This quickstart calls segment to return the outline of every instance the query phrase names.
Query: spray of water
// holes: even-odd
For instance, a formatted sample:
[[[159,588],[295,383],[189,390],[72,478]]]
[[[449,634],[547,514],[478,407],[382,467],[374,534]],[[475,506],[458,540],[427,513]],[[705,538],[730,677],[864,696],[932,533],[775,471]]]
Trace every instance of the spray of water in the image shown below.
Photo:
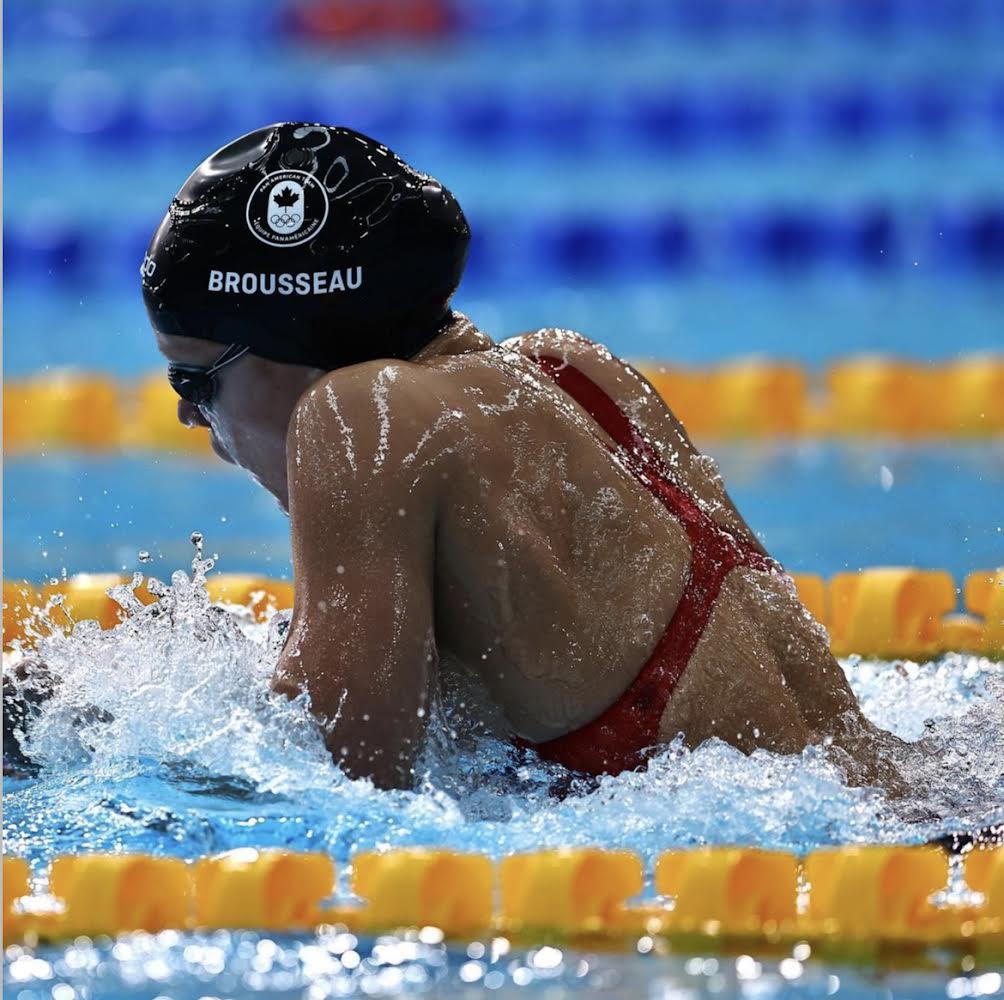
[[[645,771],[576,784],[562,769],[515,748],[501,735],[504,725],[474,678],[452,668],[434,702],[430,734],[414,791],[379,791],[366,780],[350,780],[331,762],[304,697],[292,702],[269,693],[269,679],[282,646],[289,613],[275,613],[263,624],[242,609],[213,606],[204,586],[214,560],[204,558],[199,533],[191,572],[174,572],[170,583],[146,581],[156,603],[145,605],[135,596],[142,576],[110,592],[126,613],[121,625],[106,631],[93,622],[78,622],[68,635],[55,628],[37,640],[37,654],[55,680],[53,692],[21,735],[40,772],[33,778],[8,783],[4,814],[7,849],[41,862],[58,852],[122,848],[188,856],[245,845],[323,849],[344,860],[355,850],[409,844],[433,844],[494,854],[561,844],[593,844],[634,849],[649,857],[677,844],[740,843],[802,851],[821,844],[862,841],[917,842],[962,825],[985,824],[1004,818],[1004,664],[954,653],[932,664],[879,664],[851,659],[844,665],[869,717],[901,736],[939,747],[936,756],[917,755],[914,799],[894,805],[879,789],[850,787],[822,746],[788,757],[761,751],[747,756],[716,740],[691,751],[675,742],[655,757]],[[17,651],[5,666],[17,667]]]

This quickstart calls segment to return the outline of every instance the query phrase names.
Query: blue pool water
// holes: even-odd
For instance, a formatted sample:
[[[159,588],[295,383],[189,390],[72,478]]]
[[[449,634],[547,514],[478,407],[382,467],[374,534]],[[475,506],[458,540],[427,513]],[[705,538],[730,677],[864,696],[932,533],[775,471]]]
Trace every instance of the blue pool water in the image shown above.
[[[585,994],[616,1000],[677,998],[822,998],[837,995],[855,1000],[942,1000],[948,998],[1000,996],[1001,976],[997,971],[965,973],[950,963],[923,971],[881,966],[877,968],[783,958],[662,955],[648,938],[624,952],[552,945],[528,948],[498,938],[473,941],[465,947],[420,939],[418,935],[369,939],[330,930],[301,938],[243,933],[130,935],[112,943],[81,941],[62,951],[13,948],[5,978],[7,988],[19,989],[18,996],[97,996],[130,1000],[160,996],[178,1000],[200,1000],[205,997],[251,996],[277,1000],[335,996],[394,997],[416,995],[450,998],[539,996],[554,1000]]]
[[[753,445],[710,443],[733,498],[751,526],[789,570],[827,575],[874,565],[912,565],[949,570],[959,581],[974,569],[996,567],[1004,557],[1004,525],[998,500],[1004,491],[1004,443],[915,445],[874,441],[854,444],[812,442]],[[168,573],[188,559],[190,532],[201,529],[222,570],[289,578],[289,524],[272,499],[241,473],[210,458],[144,457],[101,458],[54,455],[41,462],[28,456],[9,459],[6,466],[5,573],[10,578],[45,579],[79,571],[135,571],[140,549],[152,553],[156,572]]]
[[[727,273],[635,283],[628,278],[521,286],[516,295],[507,286],[459,290],[457,304],[483,329],[501,339],[525,330],[554,326],[576,329],[631,359],[652,358],[685,364],[710,365],[724,358],[757,354],[799,361],[819,373],[827,362],[850,353],[874,352],[901,355],[919,360],[947,360],[961,353],[999,351],[1004,347],[999,318],[1004,310],[1004,282],[906,272],[887,281],[840,271],[786,279]],[[8,288],[5,297],[5,365],[9,377],[67,368],[107,371],[127,378],[163,369],[140,299],[132,290],[95,292],[90,286],[59,290],[38,283]],[[965,329],[963,341],[953,333]]]
[[[475,229],[470,267],[456,303],[498,337],[547,324],[578,329],[627,357],[706,365],[749,353],[800,361],[818,376],[834,358],[869,350],[940,362],[971,351],[1004,351],[1004,75],[1004,5],[990,0],[442,0],[447,30],[438,40],[362,37],[329,46],[303,40],[286,0],[185,0],[159,5],[127,0],[15,0],[4,4],[4,365],[7,379],[75,367],[131,379],[161,367],[138,295],[137,265],[169,197],[205,154],[241,132],[281,118],[328,119],[371,131],[456,191]],[[844,842],[919,842],[950,827],[1004,820],[1002,663],[951,654],[931,664],[843,664],[870,717],[910,739],[929,728],[943,743],[942,765],[916,776],[916,796],[898,807],[875,790],[850,788],[818,747],[796,757],[742,756],[722,744],[666,749],[644,774],[621,775],[560,801],[547,793],[558,776],[495,738],[458,703],[484,705],[460,683],[443,694],[420,788],[388,794],[346,779],[331,763],[301,705],[273,704],[264,692],[276,651],[265,626],[209,613],[200,590],[179,576],[168,598],[175,613],[51,642],[44,655],[65,682],[32,733],[41,773],[4,782],[4,850],[27,857],[39,875],[58,853],[124,849],[191,858],[235,846],[329,850],[346,876],[355,850],[425,843],[499,855],[562,843],[628,847],[650,861],[668,847],[710,843],[756,844],[798,851]],[[663,954],[649,941],[621,953],[393,938],[353,941],[336,933],[287,937],[223,933],[146,935],[5,953],[4,987],[20,1000],[187,997],[459,996],[592,993],[619,997],[981,997],[1004,993],[998,970],[945,964],[924,970]],[[955,576],[1004,563],[1004,453],[1000,442],[708,444],[747,520],[790,570],[829,573],[884,563],[946,568]],[[289,576],[288,522],[238,471],[172,454],[118,457],[49,453],[8,458],[4,486],[4,576],[40,580],[75,572],[143,569],[166,579],[191,562],[190,532],[201,529],[222,570]]]
[[[610,777],[561,799],[550,794],[563,773],[493,736],[491,708],[473,683],[453,676],[436,700],[430,739],[415,791],[380,792],[365,781],[349,781],[332,763],[304,706],[267,696],[267,680],[280,645],[273,627],[210,608],[197,576],[177,573],[159,608],[146,608],[109,633],[85,622],[70,636],[43,640],[39,652],[63,682],[32,727],[30,750],[43,766],[37,776],[5,779],[5,850],[29,859],[41,875],[52,856],[80,851],[129,851],[190,858],[246,845],[327,851],[337,860],[343,891],[355,851],[427,844],[497,856],[558,845],[594,845],[638,851],[650,870],[656,854],[671,847],[738,843],[803,852],[822,845],[863,842],[917,843],[951,830],[1004,820],[1004,766],[997,743],[1004,724],[1004,664],[953,653],[932,664],[878,664],[849,659],[844,666],[868,716],[907,739],[933,735],[942,747],[935,762],[916,771],[913,796],[895,804],[874,788],[850,788],[819,746],[789,758],[760,751],[748,757],[714,740],[691,752],[674,743],[654,759],[645,772]],[[876,995],[878,970],[764,960],[753,969],[731,959],[667,958],[647,939],[627,944],[640,952],[633,958],[572,948],[541,970],[516,946],[484,962],[485,945],[446,946],[392,938],[345,943],[330,933],[275,939],[254,934],[221,932],[210,935],[132,935],[111,946],[100,942],[8,952],[4,981],[26,999],[62,983],[87,996],[200,996],[209,978],[226,971],[212,995],[296,996],[324,988],[334,995],[388,995],[435,990],[459,996],[469,984],[509,990],[544,989],[633,997],[645,982],[693,994],[780,996]],[[997,993],[991,980],[969,980],[952,964],[892,978],[904,996],[941,996],[949,979]]]
[[[875,789],[850,788],[819,746],[789,758],[759,751],[750,757],[715,741],[691,751],[674,744],[654,758],[646,772],[609,777],[564,799],[551,794],[566,772],[512,746],[487,694],[465,671],[446,660],[434,703],[433,722],[416,792],[378,792],[366,781],[350,781],[333,763],[305,704],[269,696],[268,682],[282,643],[279,620],[258,624],[241,609],[228,614],[210,605],[202,582],[213,564],[195,559],[191,575],[177,569],[158,604],[144,608],[124,589],[117,597],[131,616],[112,631],[84,621],[68,637],[59,632],[39,641],[37,654],[62,681],[29,730],[30,755],[42,764],[39,774],[7,783],[4,820],[7,849],[37,863],[76,849],[162,852],[189,858],[232,847],[272,845],[325,850],[344,863],[356,850],[401,844],[442,844],[496,855],[566,842],[638,849],[649,859],[671,845],[738,842],[801,851],[823,844],[876,840],[907,842],[930,837],[951,824],[979,822],[1004,816],[1004,762],[995,751],[1004,710],[999,663],[952,653],[933,663],[895,667],[850,660],[845,667],[867,714],[905,739],[917,739],[933,726],[946,748],[929,773],[918,771],[916,797],[904,811]]]

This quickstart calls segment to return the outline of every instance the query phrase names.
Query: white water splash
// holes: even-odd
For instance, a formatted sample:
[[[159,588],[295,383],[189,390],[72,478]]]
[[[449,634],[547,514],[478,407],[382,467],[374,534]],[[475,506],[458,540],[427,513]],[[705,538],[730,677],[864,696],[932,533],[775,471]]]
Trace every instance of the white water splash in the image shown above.
[[[34,781],[13,782],[6,802],[8,847],[38,857],[81,841],[184,854],[256,842],[326,849],[341,859],[360,848],[429,843],[493,854],[565,844],[594,844],[638,850],[648,857],[675,844],[736,843],[801,850],[824,843],[923,840],[963,822],[986,823],[1004,816],[1004,703],[1001,664],[955,653],[929,665],[846,662],[845,667],[869,717],[907,739],[926,734],[943,747],[935,774],[919,773],[916,799],[896,808],[876,789],[850,787],[821,746],[787,757],[761,751],[748,756],[716,740],[690,752],[677,742],[656,755],[646,770],[570,787],[567,773],[515,748],[498,734],[503,725],[476,682],[457,670],[435,699],[431,735],[415,792],[383,792],[348,778],[331,763],[303,698],[293,703],[269,694],[269,679],[283,641],[285,614],[257,624],[246,611],[210,606],[203,582],[211,562],[196,558],[192,575],[176,572],[157,603],[143,608],[127,586],[115,595],[132,613],[112,631],[87,622],[40,641],[38,652],[60,683],[30,728],[27,747],[42,769]]]

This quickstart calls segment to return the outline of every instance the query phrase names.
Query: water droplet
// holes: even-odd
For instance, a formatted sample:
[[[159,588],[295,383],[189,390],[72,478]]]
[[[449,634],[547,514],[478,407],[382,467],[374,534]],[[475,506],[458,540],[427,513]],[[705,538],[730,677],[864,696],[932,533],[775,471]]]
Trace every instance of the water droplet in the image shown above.
[[[149,551],[145,550],[140,550],[138,553],[138,559],[140,563],[148,563],[152,561],[152,557]]]

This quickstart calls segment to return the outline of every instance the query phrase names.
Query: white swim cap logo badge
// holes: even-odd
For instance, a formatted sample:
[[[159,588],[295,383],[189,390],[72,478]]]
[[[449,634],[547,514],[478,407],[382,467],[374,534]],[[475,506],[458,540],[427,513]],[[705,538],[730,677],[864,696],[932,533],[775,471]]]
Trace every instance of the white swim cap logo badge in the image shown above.
[[[269,199],[269,209],[268,224],[275,233],[285,234],[297,232],[303,220],[302,210],[303,206],[303,187],[293,180],[273,186]]]
[[[274,246],[283,247],[300,245],[312,239],[323,226],[328,214],[328,199],[324,188],[312,175],[302,171],[286,170],[267,175],[254,187],[247,204],[247,221],[250,231],[261,241]]]

